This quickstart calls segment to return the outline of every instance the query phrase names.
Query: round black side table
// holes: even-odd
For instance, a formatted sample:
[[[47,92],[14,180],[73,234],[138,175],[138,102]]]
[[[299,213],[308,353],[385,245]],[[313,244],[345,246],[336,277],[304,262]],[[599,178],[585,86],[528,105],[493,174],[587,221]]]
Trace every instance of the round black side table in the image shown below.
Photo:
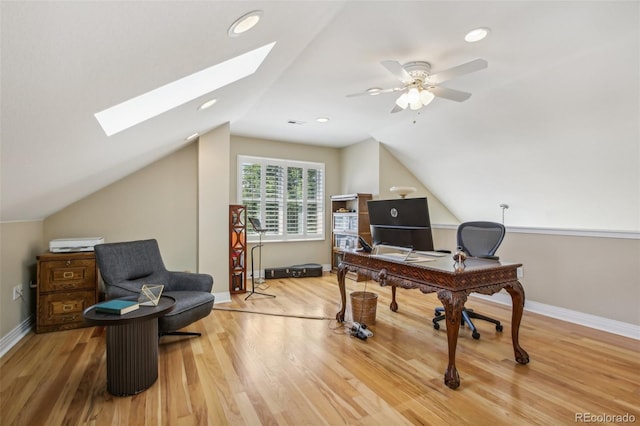
[[[118,396],[125,396],[137,394],[147,389],[158,379],[158,318],[173,309],[175,301],[172,297],[162,296],[157,306],[140,306],[137,310],[121,315],[117,315],[99,312],[95,311],[95,305],[88,308],[83,312],[84,320],[91,325],[106,326],[107,374],[107,390],[112,394]],[[136,298],[121,298],[131,300],[136,300]]]

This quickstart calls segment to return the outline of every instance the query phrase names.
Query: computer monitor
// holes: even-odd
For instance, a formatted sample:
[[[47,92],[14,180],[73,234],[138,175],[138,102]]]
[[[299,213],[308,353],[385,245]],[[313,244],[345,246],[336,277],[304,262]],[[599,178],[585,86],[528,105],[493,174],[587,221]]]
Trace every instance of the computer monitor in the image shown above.
[[[386,245],[409,248],[419,251],[434,251],[428,208],[427,197],[422,198],[414,198],[368,201],[368,211],[372,238],[374,245]]]

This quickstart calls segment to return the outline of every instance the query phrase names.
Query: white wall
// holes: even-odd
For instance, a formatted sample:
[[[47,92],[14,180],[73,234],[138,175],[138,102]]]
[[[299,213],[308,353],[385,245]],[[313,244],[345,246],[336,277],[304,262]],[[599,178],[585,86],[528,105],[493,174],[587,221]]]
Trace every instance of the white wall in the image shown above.
[[[18,222],[0,223],[0,337],[4,337],[12,330],[30,318],[34,311],[35,293],[29,286],[30,282],[36,283],[36,256],[44,252],[47,247],[43,240],[43,221],[30,221],[28,222]],[[12,288],[18,285],[22,288],[23,298],[14,301],[12,297]]]
[[[380,193],[379,182],[380,173],[379,142],[372,139],[371,139],[343,148],[341,154],[341,173],[340,194],[365,193],[369,193],[375,196]]]
[[[230,196],[229,192],[230,170],[229,160],[230,154],[230,140],[229,125],[225,124],[201,136],[198,143],[198,220],[198,248],[197,255],[199,272],[209,274],[214,277],[213,293],[227,293],[229,289],[229,212],[228,208]]]
[[[44,220],[44,241],[59,238],[88,237],[99,236],[104,237],[105,242],[114,242],[153,238],[157,239],[166,267],[170,270],[193,271],[197,269],[196,254],[197,206],[197,187],[194,183],[197,175],[196,148],[195,144],[191,144],[182,149],[102,189],[50,216]]]

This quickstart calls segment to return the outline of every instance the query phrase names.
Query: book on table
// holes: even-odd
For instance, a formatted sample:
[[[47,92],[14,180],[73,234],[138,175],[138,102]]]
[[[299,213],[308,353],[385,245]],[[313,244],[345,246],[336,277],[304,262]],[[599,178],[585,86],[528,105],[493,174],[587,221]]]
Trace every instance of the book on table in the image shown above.
[[[131,312],[139,308],[139,303],[136,301],[125,300],[117,299],[113,299],[96,305],[95,310],[98,312],[100,312],[121,315]]]

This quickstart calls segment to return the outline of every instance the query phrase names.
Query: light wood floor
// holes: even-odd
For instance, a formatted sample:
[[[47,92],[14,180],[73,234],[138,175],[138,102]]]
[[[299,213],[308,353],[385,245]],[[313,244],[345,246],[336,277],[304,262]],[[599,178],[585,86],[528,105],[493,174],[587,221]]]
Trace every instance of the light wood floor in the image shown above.
[[[467,305],[504,321],[504,333],[497,333],[492,325],[478,322],[481,340],[472,339],[468,328],[461,329],[456,362],[461,376],[461,387],[452,391],[442,383],[447,357],[446,331],[433,329],[430,319],[438,300],[434,294],[425,295],[416,290],[398,290],[399,312],[389,311],[390,291],[369,280],[366,288],[379,294],[376,323],[370,326],[375,335],[365,342],[352,337],[335,320],[302,317],[333,318],[340,307],[335,274],[317,278],[269,280],[267,292],[278,296],[273,298],[234,296],[231,304],[219,304],[210,316],[189,328],[204,333],[200,338],[162,337],[159,345],[159,380],[145,392],[131,397],[114,397],[106,392],[105,330],[101,326],[25,337],[0,360],[0,424],[5,425],[128,425],[336,425],[469,424],[484,425],[575,424],[577,413],[589,413],[594,416],[632,416],[640,423],[640,342],[525,312],[520,332],[520,342],[532,360],[527,366],[515,363],[510,338],[509,308],[472,298]],[[348,291],[364,290],[365,283],[347,280]],[[250,310],[274,315],[228,311],[224,309]],[[615,423],[616,418],[608,417],[604,423]]]

